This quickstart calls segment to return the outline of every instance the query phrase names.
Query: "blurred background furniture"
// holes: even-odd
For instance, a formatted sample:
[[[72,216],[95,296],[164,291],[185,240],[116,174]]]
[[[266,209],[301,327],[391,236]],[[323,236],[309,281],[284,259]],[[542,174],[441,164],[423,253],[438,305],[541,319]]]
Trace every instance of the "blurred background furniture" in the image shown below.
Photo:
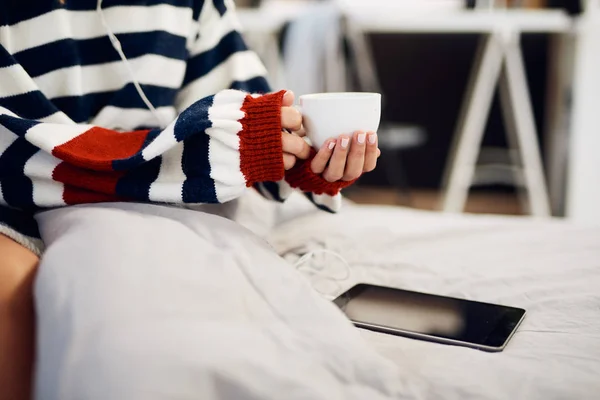
[[[448,34],[477,33],[482,35],[463,106],[454,137],[454,141],[445,172],[443,201],[441,207],[444,211],[457,212],[462,211],[470,188],[476,182],[477,162],[485,126],[495,89],[498,84],[510,147],[516,150],[513,155],[514,168],[484,169],[477,179],[477,183],[507,182],[505,170],[516,176],[512,183],[523,187],[527,195],[529,213],[538,216],[550,216],[549,199],[521,53],[519,40],[521,32],[539,32],[561,34],[569,32],[570,20],[562,11],[479,11],[455,10],[447,12],[411,14],[399,12],[392,2],[381,2],[382,6],[376,7],[357,0],[344,0],[344,12],[354,26],[366,33],[443,33]]]
[[[476,198],[482,193],[511,194],[507,186],[522,187],[524,211],[537,215],[579,215],[581,220],[593,215],[598,203],[597,182],[595,155],[596,100],[599,86],[594,82],[598,37],[590,15],[572,18],[564,10],[577,13],[579,9],[562,0],[510,0],[505,4],[536,8],[532,10],[517,9],[465,10],[464,4],[486,8],[479,0],[368,0],[303,1],[299,0],[263,0],[260,7],[240,10],[240,17],[249,37],[264,36],[251,44],[261,55],[271,73],[273,88],[301,86],[287,79],[303,72],[295,61],[304,52],[316,49],[309,64],[313,68],[310,91],[364,90],[382,92],[386,103],[380,136],[384,153],[393,155],[395,146],[408,149],[406,156],[382,158],[378,171],[364,178],[366,185],[379,184],[381,177],[398,179],[406,186],[400,166],[387,167],[386,158],[408,164],[408,179],[422,192],[436,186],[445,162],[444,194],[441,208],[460,212],[471,186],[486,188],[473,191]],[[316,7],[330,6],[337,4],[339,20],[330,19],[331,31],[323,18],[319,30],[336,33],[319,43],[317,34],[308,35],[301,52],[292,47],[290,39],[295,36],[295,44],[302,42],[300,21],[306,28],[316,23]],[[461,113],[457,107],[456,98],[465,86]],[[468,59],[472,61],[469,85],[465,83]],[[455,126],[455,134],[445,133],[449,123]],[[589,0],[587,9],[593,9],[599,0]],[[479,43],[474,62],[472,53],[478,36]],[[507,135],[508,149],[498,136]],[[314,73],[316,64],[320,63],[320,75]],[[486,148],[491,144],[503,148]],[[551,10],[544,6],[564,8]],[[387,138],[391,143],[387,152]],[[454,144],[448,145],[451,136]]]

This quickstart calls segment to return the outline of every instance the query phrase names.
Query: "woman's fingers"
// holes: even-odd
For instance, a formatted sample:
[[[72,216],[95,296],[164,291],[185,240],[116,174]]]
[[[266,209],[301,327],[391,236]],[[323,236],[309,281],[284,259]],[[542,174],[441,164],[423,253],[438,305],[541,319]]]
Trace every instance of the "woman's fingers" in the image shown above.
[[[294,167],[295,164],[297,159],[296,158],[294,155],[286,153],[283,154],[284,169],[287,170],[288,170]]]
[[[310,146],[302,138],[292,134],[286,132],[282,132],[282,142],[283,152],[291,154],[300,159],[307,159],[310,154]]]
[[[369,172],[375,169],[378,157],[380,152],[379,151],[377,141],[377,136],[375,132],[367,132],[366,148],[364,160],[363,172]]]
[[[362,131],[356,131],[352,138],[352,144],[347,158],[345,171],[342,180],[349,181],[359,178],[363,172],[365,160],[366,140],[367,140],[366,133]]]
[[[335,182],[341,179],[344,175],[347,157],[351,139],[348,135],[343,135],[338,138],[327,168],[325,170],[322,175],[324,179],[330,182]]]
[[[302,116],[298,110],[292,107],[281,107],[281,122],[282,128],[292,131],[297,131],[301,129],[302,125]]]
[[[293,132],[299,136],[305,136],[306,134],[302,126],[302,116],[298,109],[294,107],[294,93],[290,91],[285,93],[283,98],[281,112],[281,120],[282,128]]]
[[[324,144],[315,156],[311,162],[311,169],[313,173],[317,174],[321,174],[325,169],[334,151],[336,144],[336,140],[332,139],[325,142]]]
[[[291,107],[294,103],[295,96],[293,92],[291,91],[287,91],[284,95],[282,101],[282,107]]]
[[[295,130],[294,133],[296,135],[302,137],[306,136],[306,132],[304,127],[302,126],[299,130]]]

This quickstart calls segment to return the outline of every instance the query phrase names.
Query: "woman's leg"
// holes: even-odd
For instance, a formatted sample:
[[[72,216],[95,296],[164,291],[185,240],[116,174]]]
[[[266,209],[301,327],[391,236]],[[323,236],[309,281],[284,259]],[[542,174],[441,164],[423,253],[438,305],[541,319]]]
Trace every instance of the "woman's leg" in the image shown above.
[[[0,400],[23,400],[31,398],[33,364],[35,351],[34,346],[35,336],[34,332],[35,318],[32,293],[34,277],[39,260],[37,256],[27,249],[0,233],[0,396]]]

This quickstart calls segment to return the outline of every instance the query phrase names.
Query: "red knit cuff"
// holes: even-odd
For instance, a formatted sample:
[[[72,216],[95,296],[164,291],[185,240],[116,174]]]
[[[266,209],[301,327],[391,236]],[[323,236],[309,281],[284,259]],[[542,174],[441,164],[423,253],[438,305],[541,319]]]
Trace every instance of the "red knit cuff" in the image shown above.
[[[278,181],[284,178],[283,153],[281,135],[281,113],[282,101],[285,91],[281,91],[276,93],[264,95],[259,97],[246,96],[242,109],[246,116],[240,121],[244,129],[239,133],[240,145],[240,168],[246,179],[247,187],[252,186],[255,182]]]
[[[310,192],[316,194],[326,194],[332,196],[337,195],[341,189],[345,188],[353,184],[357,180],[347,181],[328,182],[319,175],[312,172],[311,167],[311,161],[316,154],[315,150],[311,148],[311,154],[307,160],[298,160],[293,168],[285,172],[285,179],[293,188],[297,188],[304,192]]]

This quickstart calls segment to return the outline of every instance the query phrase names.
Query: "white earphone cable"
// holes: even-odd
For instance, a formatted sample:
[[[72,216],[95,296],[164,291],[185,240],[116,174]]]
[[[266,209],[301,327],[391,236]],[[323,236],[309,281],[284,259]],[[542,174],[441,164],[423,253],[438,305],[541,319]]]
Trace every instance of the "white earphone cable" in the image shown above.
[[[303,255],[293,264],[294,268],[300,271],[304,269],[310,272],[310,274],[315,276],[323,281],[336,284],[336,292],[341,286],[336,282],[341,282],[350,278],[351,274],[351,268],[348,262],[339,254],[333,251],[325,249],[316,249],[310,251]],[[342,262],[344,266],[344,275],[341,277],[333,277],[323,273],[324,266],[319,267],[312,264],[307,264],[316,254],[328,254],[333,256]],[[322,295],[332,300],[334,296],[331,295],[331,291],[319,290],[317,283],[313,281],[313,287]]]
[[[129,62],[122,49],[121,43],[111,30],[105,18],[102,8],[102,0],[97,0],[97,6],[96,10],[100,17],[102,25],[105,29],[113,47],[116,50],[127,69],[131,80],[137,92],[156,120],[161,128],[165,126],[162,121],[158,112],[147,97],[137,79]]]

